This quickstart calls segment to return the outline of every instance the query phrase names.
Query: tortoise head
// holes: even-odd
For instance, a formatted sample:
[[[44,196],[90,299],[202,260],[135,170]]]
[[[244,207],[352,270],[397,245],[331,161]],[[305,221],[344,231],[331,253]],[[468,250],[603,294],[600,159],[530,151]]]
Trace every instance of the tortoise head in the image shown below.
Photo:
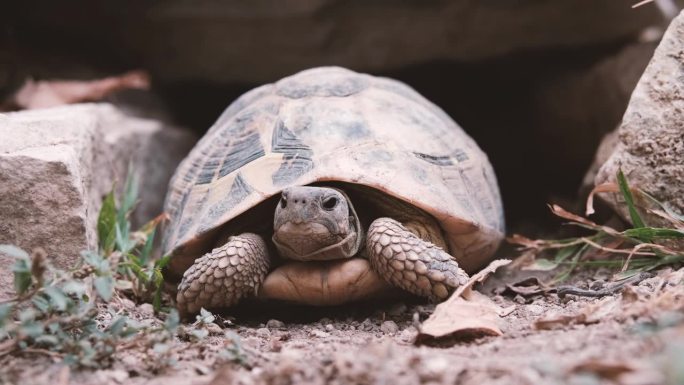
[[[361,233],[360,222],[351,202],[343,192],[334,188],[322,187],[299,186],[287,188],[283,191],[275,212],[273,241],[282,257],[301,261],[338,259],[351,257],[357,253],[363,237]]]

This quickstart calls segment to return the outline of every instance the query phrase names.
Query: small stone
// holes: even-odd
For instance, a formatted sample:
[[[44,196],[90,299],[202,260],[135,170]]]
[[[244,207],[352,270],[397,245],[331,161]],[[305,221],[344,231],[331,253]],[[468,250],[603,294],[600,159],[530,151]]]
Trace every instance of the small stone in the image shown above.
[[[266,339],[271,337],[271,333],[269,329],[265,327],[264,327],[256,330],[256,335],[259,337]]]
[[[513,300],[517,303],[520,304],[524,304],[526,303],[526,299],[519,294],[515,296]]]
[[[315,329],[309,332],[313,336],[320,338],[326,338],[330,336],[330,334],[321,330]]]
[[[405,329],[401,332],[398,339],[404,342],[411,342],[416,338],[417,334],[417,332],[415,328],[411,327]]]
[[[540,315],[544,313],[544,309],[542,306],[533,304],[530,304],[525,307],[528,313],[532,315]]]
[[[214,323],[208,323],[210,324],[206,324],[205,326],[210,335],[223,335],[224,333],[223,329],[218,325]]]
[[[285,324],[281,321],[275,319],[271,319],[266,323],[266,327],[270,329],[280,329],[285,327]]]
[[[380,329],[383,333],[388,334],[394,334],[398,332],[399,328],[397,324],[393,321],[389,320],[385,321],[381,324]]]
[[[325,330],[328,332],[331,332],[336,329],[335,328],[332,324],[328,324],[325,326]]]

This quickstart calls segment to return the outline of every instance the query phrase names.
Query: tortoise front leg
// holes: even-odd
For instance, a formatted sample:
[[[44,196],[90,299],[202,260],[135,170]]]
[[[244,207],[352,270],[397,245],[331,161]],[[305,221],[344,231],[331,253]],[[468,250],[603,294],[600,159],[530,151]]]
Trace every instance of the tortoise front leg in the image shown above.
[[[439,247],[428,241],[421,239],[399,222],[390,218],[379,218],[372,223],[368,232],[366,244],[368,254],[371,265],[378,273],[382,277],[391,284],[417,295],[435,300],[444,300],[458,287],[467,282],[468,276],[458,265],[452,256]]]
[[[190,268],[186,270],[179,285],[176,299],[178,310],[182,315],[196,313],[203,307],[208,308],[227,307],[238,303],[240,299],[250,296],[255,296],[266,276],[270,263],[266,244],[261,236],[251,233],[244,233],[229,238],[227,243],[198,258]]]

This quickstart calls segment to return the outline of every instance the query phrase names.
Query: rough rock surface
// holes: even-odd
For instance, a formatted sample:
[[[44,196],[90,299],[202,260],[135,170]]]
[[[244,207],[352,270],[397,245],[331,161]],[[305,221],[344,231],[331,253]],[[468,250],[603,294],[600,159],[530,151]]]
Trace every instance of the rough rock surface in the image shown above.
[[[684,210],[684,14],[680,14],[670,25],[655,53],[632,95],[621,125],[618,130],[619,140],[611,156],[600,169],[595,179],[596,184],[614,181],[616,173],[620,167],[632,185],[640,187],[682,214]],[[623,217],[628,217],[623,205],[619,205],[616,194],[603,195],[612,207],[620,210]]]
[[[322,0],[265,0],[242,2],[177,0],[161,2],[143,2],[127,0],[108,5],[83,0],[63,3],[41,0],[29,0],[16,6],[31,11],[18,13],[7,21],[18,25],[13,36],[16,42],[36,47],[43,45],[78,49],[84,43],[73,36],[88,36],[89,47],[100,52],[98,59],[113,57],[122,63],[146,68],[162,81],[188,81],[199,80],[219,82],[260,83],[273,80],[308,67],[334,64],[362,71],[384,71],[431,60],[448,59],[472,61],[528,50],[606,44],[633,37],[646,27],[662,23],[662,13],[655,4],[648,4],[634,10],[630,1],[596,0],[557,1],[553,0],[495,1],[409,1],[405,2]],[[31,39],[38,32],[45,38]]]
[[[194,144],[194,137],[184,131],[167,126],[158,121],[132,117],[109,104],[83,104],[48,109],[13,113],[0,116],[0,243],[13,244],[29,251],[36,247],[44,248],[57,266],[64,268],[72,267],[82,249],[96,247],[96,221],[102,197],[111,189],[114,181],[122,185],[130,162],[141,178],[141,201],[134,221],[139,223],[161,213],[163,200],[169,179],[177,164]],[[0,298],[8,296],[12,289],[11,259],[0,255]]]

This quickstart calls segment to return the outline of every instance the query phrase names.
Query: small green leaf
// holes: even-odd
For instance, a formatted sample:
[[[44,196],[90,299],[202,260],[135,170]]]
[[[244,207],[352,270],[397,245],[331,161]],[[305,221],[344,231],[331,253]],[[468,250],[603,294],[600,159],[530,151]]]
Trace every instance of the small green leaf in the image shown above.
[[[146,265],[148,261],[153,247],[156,231],[156,229],[153,229],[151,233],[148,235],[144,246],[140,254],[140,262],[142,265]]]
[[[160,269],[162,269],[167,266],[171,259],[171,255],[166,255],[155,261],[155,262],[154,266]]]
[[[17,293],[21,295],[27,292],[33,281],[31,271],[30,260],[26,259],[17,259],[14,264],[13,268],[14,276],[14,286]]]
[[[633,238],[636,238],[647,242],[654,238],[666,238],[671,239],[684,238],[684,232],[675,229],[663,228],[642,227],[640,228],[628,229],[622,232],[623,235]]]
[[[172,333],[176,333],[175,332],[178,327],[180,323],[180,317],[178,312],[175,308],[170,310],[164,323],[164,329]]]
[[[93,283],[98,294],[106,303],[112,298],[114,287],[114,281],[113,277],[109,276],[100,276],[95,278]]]
[[[198,340],[201,340],[207,337],[209,334],[208,330],[204,329],[192,329],[190,332],[190,334]]]
[[[19,259],[29,259],[29,254],[25,251],[22,249],[13,245],[5,244],[0,244],[0,253],[4,254],[11,257]]]
[[[106,195],[99,213],[97,226],[100,249],[107,253],[112,251],[114,244],[115,228],[117,221],[116,207],[113,189],[110,193]]]
[[[554,269],[558,267],[560,263],[553,261],[547,259],[539,258],[533,261],[530,265],[525,267],[525,270],[542,271],[549,271]]]
[[[7,320],[11,316],[13,308],[12,304],[8,303],[4,303],[6,304],[0,304],[0,328],[2,328]]]
[[[50,307],[50,302],[43,296],[34,296],[31,300],[31,301],[38,310],[43,313],[47,313],[49,311]]]
[[[54,346],[59,344],[59,340],[56,336],[50,335],[41,335],[37,337],[36,336],[35,341],[36,343],[41,345]]]
[[[69,300],[63,292],[59,288],[52,286],[45,288],[45,293],[50,299],[52,306],[59,311],[63,311],[66,310]]]
[[[111,334],[114,335],[120,335],[126,325],[127,317],[123,316],[121,316],[115,320],[110,324],[106,330]]]
[[[626,179],[621,169],[619,169],[617,175],[617,179],[620,191],[628,207],[630,217],[635,228],[640,228],[645,227],[645,224],[637,210],[634,201],[630,188]]]
[[[75,281],[73,280],[69,280],[62,286],[62,290],[66,293],[69,294],[73,294],[79,297],[83,295],[84,294],[86,290],[86,286],[84,283]]]
[[[82,251],[81,254],[82,258],[87,264],[91,266],[99,273],[101,273],[109,271],[109,265],[105,258],[99,254],[92,251]]]

